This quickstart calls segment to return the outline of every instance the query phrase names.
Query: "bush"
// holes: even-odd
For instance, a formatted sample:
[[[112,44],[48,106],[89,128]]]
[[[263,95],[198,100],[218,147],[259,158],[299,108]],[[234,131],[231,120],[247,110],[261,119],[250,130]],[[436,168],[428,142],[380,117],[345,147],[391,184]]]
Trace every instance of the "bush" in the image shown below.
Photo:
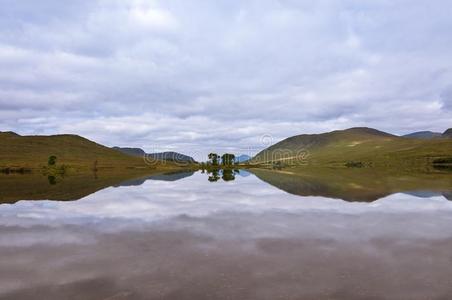
[[[364,163],[360,162],[350,161],[345,163],[345,166],[349,168],[362,168],[364,167]]]
[[[53,155],[49,157],[48,160],[48,165],[50,166],[54,166],[56,164],[57,158],[57,157]]]

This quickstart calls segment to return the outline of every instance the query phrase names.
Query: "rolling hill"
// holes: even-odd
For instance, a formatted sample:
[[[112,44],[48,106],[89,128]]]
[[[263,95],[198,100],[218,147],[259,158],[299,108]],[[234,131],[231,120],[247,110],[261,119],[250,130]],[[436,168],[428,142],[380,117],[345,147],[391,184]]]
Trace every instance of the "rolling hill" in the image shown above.
[[[151,153],[146,153],[143,149],[139,148],[131,148],[117,147],[113,147],[113,149],[121,152],[125,154],[139,157],[144,158],[142,157],[147,156],[148,159],[161,160],[176,162],[192,163],[196,163],[196,161],[191,157],[180,153],[174,152]]]
[[[47,165],[49,156],[53,155],[57,157],[57,164],[64,164],[72,168],[80,170],[91,170],[95,166],[100,169],[103,168],[115,169],[132,168],[150,168],[142,158],[135,157],[121,153],[108,147],[103,146],[80,136],[73,135],[33,136],[21,136],[12,132],[0,132],[0,169],[5,168],[15,168],[38,169]]]
[[[288,138],[260,152],[252,159],[251,164],[264,164],[273,163],[294,165],[303,164],[311,165],[364,166],[380,166],[384,167],[405,165],[406,166],[417,166],[430,164],[439,159],[448,160],[452,157],[452,139],[416,139],[397,136],[370,128],[359,127],[343,130],[339,130],[321,134],[304,134]]]

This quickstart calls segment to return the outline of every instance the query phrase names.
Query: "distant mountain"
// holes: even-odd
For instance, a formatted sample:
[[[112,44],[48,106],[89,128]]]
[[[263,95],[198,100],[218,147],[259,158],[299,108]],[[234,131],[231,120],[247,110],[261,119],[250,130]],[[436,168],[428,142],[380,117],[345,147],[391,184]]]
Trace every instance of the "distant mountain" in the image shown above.
[[[419,139],[424,139],[443,138],[452,138],[452,128],[449,128],[443,133],[436,132],[426,131],[415,132],[410,134],[404,135],[403,137]]]
[[[147,157],[152,158],[158,160],[162,160],[178,162],[184,162],[195,163],[196,161],[191,157],[180,153],[174,152],[163,152],[161,153],[157,153],[147,154]]]
[[[146,155],[145,151],[143,149],[137,148],[119,147],[113,147],[113,149],[117,150],[123,153],[128,155],[142,157]]]
[[[18,137],[21,136],[16,133],[11,131],[8,131],[4,132],[0,131],[0,136],[6,137],[7,136],[14,137]]]
[[[143,149],[139,148],[116,147],[112,148],[116,150],[128,155],[140,157],[144,157],[145,156],[148,158],[158,160],[163,160],[177,162],[182,162],[195,163],[196,161],[191,157],[180,153],[174,152],[151,153],[146,153]]]
[[[251,158],[249,155],[242,154],[244,155],[241,155],[235,158],[236,163],[240,163],[251,160],[252,156]]]
[[[444,137],[448,138],[452,138],[452,128],[450,128],[446,130],[442,135]]]
[[[442,137],[442,134],[438,132],[426,131],[420,131],[418,132],[411,133],[409,134],[403,135],[403,137],[410,138],[423,139],[427,139],[438,138]]]
[[[343,130],[339,130],[320,134],[304,134],[288,138],[260,152],[250,162],[254,164],[271,163],[280,165],[289,164],[332,165],[356,167],[363,167],[373,165],[385,166],[407,164],[408,162],[425,163],[432,157],[441,157],[450,158],[452,151],[452,142],[447,139],[413,139],[401,137],[370,128],[360,127]]]

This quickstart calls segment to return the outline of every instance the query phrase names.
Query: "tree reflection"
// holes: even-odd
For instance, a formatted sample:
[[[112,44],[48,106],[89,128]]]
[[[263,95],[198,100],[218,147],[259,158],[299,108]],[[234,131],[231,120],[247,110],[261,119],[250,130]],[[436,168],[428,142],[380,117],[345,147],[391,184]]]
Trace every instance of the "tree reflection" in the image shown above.
[[[57,183],[56,177],[52,175],[49,175],[48,177],[48,181],[50,185],[56,185]]]
[[[208,171],[209,176],[208,179],[211,182],[217,182],[220,178],[219,170],[210,170],[212,171]]]
[[[235,174],[234,170],[230,169],[224,169],[222,173],[222,179],[227,182],[228,181],[234,181],[235,179]]]
[[[208,176],[208,181],[211,182],[217,182],[221,179],[226,182],[233,181],[236,179],[236,175],[241,173],[240,172],[239,170],[229,169],[215,169],[211,170],[206,170],[200,173],[206,173],[210,176]]]

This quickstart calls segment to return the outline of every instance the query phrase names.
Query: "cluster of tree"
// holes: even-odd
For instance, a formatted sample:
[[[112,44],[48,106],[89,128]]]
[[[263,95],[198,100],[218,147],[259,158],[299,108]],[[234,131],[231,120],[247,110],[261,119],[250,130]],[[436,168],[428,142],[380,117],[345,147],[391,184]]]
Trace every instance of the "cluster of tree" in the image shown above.
[[[226,153],[221,156],[221,165],[226,166],[230,166],[235,164],[235,155],[233,154]],[[208,155],[209,163],[210,165],[214,166],[218,166],[220,165],[219,158],[220,160],[220,156],[218,154],[214,153],[211,153]]]

